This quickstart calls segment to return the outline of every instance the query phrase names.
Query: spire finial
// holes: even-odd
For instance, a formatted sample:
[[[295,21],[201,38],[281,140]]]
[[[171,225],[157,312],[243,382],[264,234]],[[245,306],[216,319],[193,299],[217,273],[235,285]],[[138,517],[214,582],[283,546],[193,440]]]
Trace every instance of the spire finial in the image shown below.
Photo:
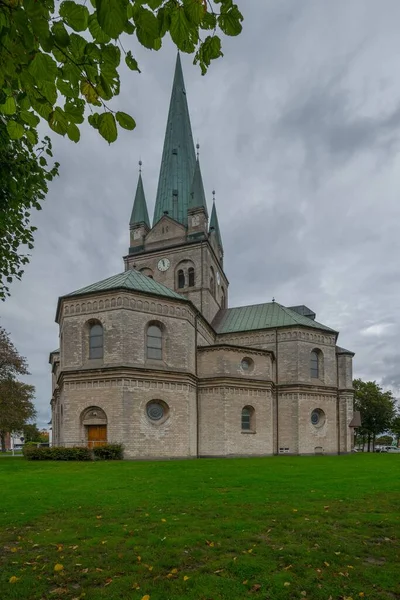
[[[142,171],[142,163],[143,165],[141,158],[138,163],[139,165],[139,173],[143,172]]]
[[[215,195],[216,193],[214,188],[212,192],[213,198],[213,203],[215,203]]]
[[[199,158],[199,154],[200,146],[199,142],[197,142],[196,147],[196,157],[198,161]]]

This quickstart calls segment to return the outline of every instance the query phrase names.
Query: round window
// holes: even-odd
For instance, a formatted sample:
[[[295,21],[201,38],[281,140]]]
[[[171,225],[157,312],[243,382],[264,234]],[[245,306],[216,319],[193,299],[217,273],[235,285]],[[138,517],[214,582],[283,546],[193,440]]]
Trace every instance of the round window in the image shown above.
[[[241,362],[241,367],[243,371],[247,371],[247,372],[252,370],[254,364],[252,360],[249,358],[244,358]]]
[[[147,404],[147,414],[150,419],[154,421],[158,421],[163,418],[164,414],[164,408],[162,404],[157,402],[151,402]]]
[[[320,409],[316,409],[312,411],[311,416],[311,423],[316,427],[320,427],[324,425],[325,421],[325,412]]]

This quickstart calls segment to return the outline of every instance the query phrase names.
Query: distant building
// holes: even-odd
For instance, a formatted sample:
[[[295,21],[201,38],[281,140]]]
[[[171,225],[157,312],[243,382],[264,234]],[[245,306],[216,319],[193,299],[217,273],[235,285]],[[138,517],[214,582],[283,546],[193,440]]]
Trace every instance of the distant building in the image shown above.
[[[352,365],[353,353],[337,346],[338,332],[316,321],[315,312],[302,305],[286,307],[274,301],[250,306],[229,307],[229,282],[224,270],[224,248],[215,203],[210,218],[198,156],[194,146],[181,64],[178,56],[167,123],[161,167],[152,226],[149,218],[142,177],[140,172],[130,223],[130,245],[123,272],[61,297],[58,303],[56,319],[60,326],[60,349],[50,354],[53,381],[52,408],[53,444],[124,442],[126,456],[133,458],[232,456],[287,454],[343,453],[351,451],[353,410]]]

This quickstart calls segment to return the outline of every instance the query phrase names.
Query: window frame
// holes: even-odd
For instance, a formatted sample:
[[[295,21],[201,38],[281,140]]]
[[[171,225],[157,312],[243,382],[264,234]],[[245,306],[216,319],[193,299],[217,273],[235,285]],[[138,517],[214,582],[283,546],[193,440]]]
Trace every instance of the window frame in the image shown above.
[[[189,267],[188,270],[188,287],[195,287],[195,271],[194,267]]]
[[[89,325],[89,360],[104,359],[104,329],[102,324],[98,322],[94,322]],[[98,327],[101,331],[101,333],[94,334],[93,330]],[[95,344],[92,342],[98,342]]]
[[[185,273],[183,269],[179,269],[177,273],[177,288],[180,289],[184,289],[186,284],[186,282]]]
[[[150,323],[147,328],[146,335],[146,358],[149,360],[163,360],[163,330],[161,325],[157,323]],[[156,330],[160,333],[156,335],[154,333],[150,333],[152,329]]]
[[[310,377],[313,379],[319,379],[320,377],[321,364],[320,363],[320,353],[316,350],[312,350],[310,354]]]
[[[246,405],[242,408],[241,413],[241,433],[255,433],[255,410],[253,406]]]

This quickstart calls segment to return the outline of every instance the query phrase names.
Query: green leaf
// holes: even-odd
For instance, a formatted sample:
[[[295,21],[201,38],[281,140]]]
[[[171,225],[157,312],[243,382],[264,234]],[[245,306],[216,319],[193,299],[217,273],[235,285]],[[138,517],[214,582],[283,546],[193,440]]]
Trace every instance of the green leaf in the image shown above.
[[[0,105],[0,112],[6,115],[11,115],[15,113],[16,111],[16,103],[14,97],[10,96],[5,100],[4,104]]]
[[[116,46],[112,44],[108,44],[102,48],[102,55],[103,61],[112,65],[115,69],[119,65],[121,56],[120,49]]]
[[[150,11],[141,7],[136,16],[135,21],[137,28],[136,32],[139,42],[146,47],[153,50],[155,40],[159,38],[160,32],[160,25],[156,16]]]
[[[97,18],[97,14],[95,13],[89,16],[89,30],[92,36],[96,43],[110,43],[111,37],[104,32],[100,26]]]
[[[217,18],[215,14],[210,12],[206,11],[203,16],[203,18],[200,25],[202,29],[208,30],[215,29],[217,25]]]
[[[69,27],[76,31],[82,31],[86,30],[88,26],[89,12],[86,6],[76,3],[71,0],[65,0],[61,3],[59,13]]]
[[[68,126],[68,121],[66,116],[64,112],[60,107],[56,107],[55,111],[52,111],[48,119],[49,125],[53,131],[62,135],[66,135]]]
[[[29,129],[25,132],[29,141],[32,145],[33,146],[37,144],[38,142],[38,138],[37,133],[35,129]]]
[[[56,44],[62,48],[64,48],[68,46],[70,39],[70,37],[63,23],[59,21],[53,24],[52,31]]]
[[[97,16],[98,22],[105,33],[115,39],[123,32],[125,24],[127,20],[127,0],[96,0]]]
[[[147,0],[147,5],[153,10],[155,10],[161,6],[162,3],[163,5],[164,0]]]
[[[98,125],[99,115],[98,113],[95,113],[88,116],[88,121],[90,125],[96,129],[98,129]]]
[[[187,46],[190,36],[190,26],[183,8],[180,7],[174,10],[171,15],[171,21],[170,34],[173,41],[180,50],[186,51]]]
[[[184,0],[184,10],[189,22],[193,24],[194,26],[198,27],[200,24],[206,11],[202,0]]]
[[[99,115],[98,122],[98,128],[100,133],[105,140],[110,143],[114,142],[117,139],[118,135],[115,119],[113,114],[109,112],[106,112]]]
[[[77,86],[73,86],[69,81],[64,81],[63,79],[59,78],[58,77],[56,84],[58,89],[63,96],[71,98],[78,98],[79,96],[79,89]]]
[[[67,100],[64,106],[64,109],[66,116],[70,122],[78,123],[79,124],[83,123],[84,119],[84,115],[85,103],[82,99],[78,99],[71,101],[72,100]]]
[[[54,82],[58,71],[56,62],[47,54],[37,52],[35,55],[28,68],[30,73],[34,78],[38,82],[43,81]]]
[[[70,123],[67,130],[67,134],[70,140],[75,142],[75,143],[79,142],[80,138],[80,133],[79,129],[74,123]]]
[[[21,138],[24,134],[24,129],[23,125],[15,121],[11,120],[7,122],[7,131],[9,135],[11,140],[17,140]]]
[[[39,159],[39,162],[42,167],[43,167],[47,166],[47,162],[45,158],[42,155]]]
[[[116,114],[116,119],[120,126],[128,130],[132,130],[136,127],[136,123],[134,119],[129,115],[123,112],[118,111]]]
[[[236,36],[241,33],[242,29],[241,21],[243,21],[243,17],[236,5],[234,5],[226,12],[221,12],[218,18],[218,23],[222,31],[227,35],[232,36]]]
[[[132,70],[137,71],[140,73],[141,72],[138,66],[138,64],[136,60],[133,56],[131,51],[128,51],[125,57],[125,61],[128,67]]]
[[[93,84],[87,80],[82,80],[80,89],[82,94],[86,98],[87,102],[96,105],[101,105],[101,104],[98,99],[98,94]]]
[[[39,117],[32,112],[30,111],[21,111],[20,116],[21,118],[24,122],[32,127],[36,127],[40,121]]]

